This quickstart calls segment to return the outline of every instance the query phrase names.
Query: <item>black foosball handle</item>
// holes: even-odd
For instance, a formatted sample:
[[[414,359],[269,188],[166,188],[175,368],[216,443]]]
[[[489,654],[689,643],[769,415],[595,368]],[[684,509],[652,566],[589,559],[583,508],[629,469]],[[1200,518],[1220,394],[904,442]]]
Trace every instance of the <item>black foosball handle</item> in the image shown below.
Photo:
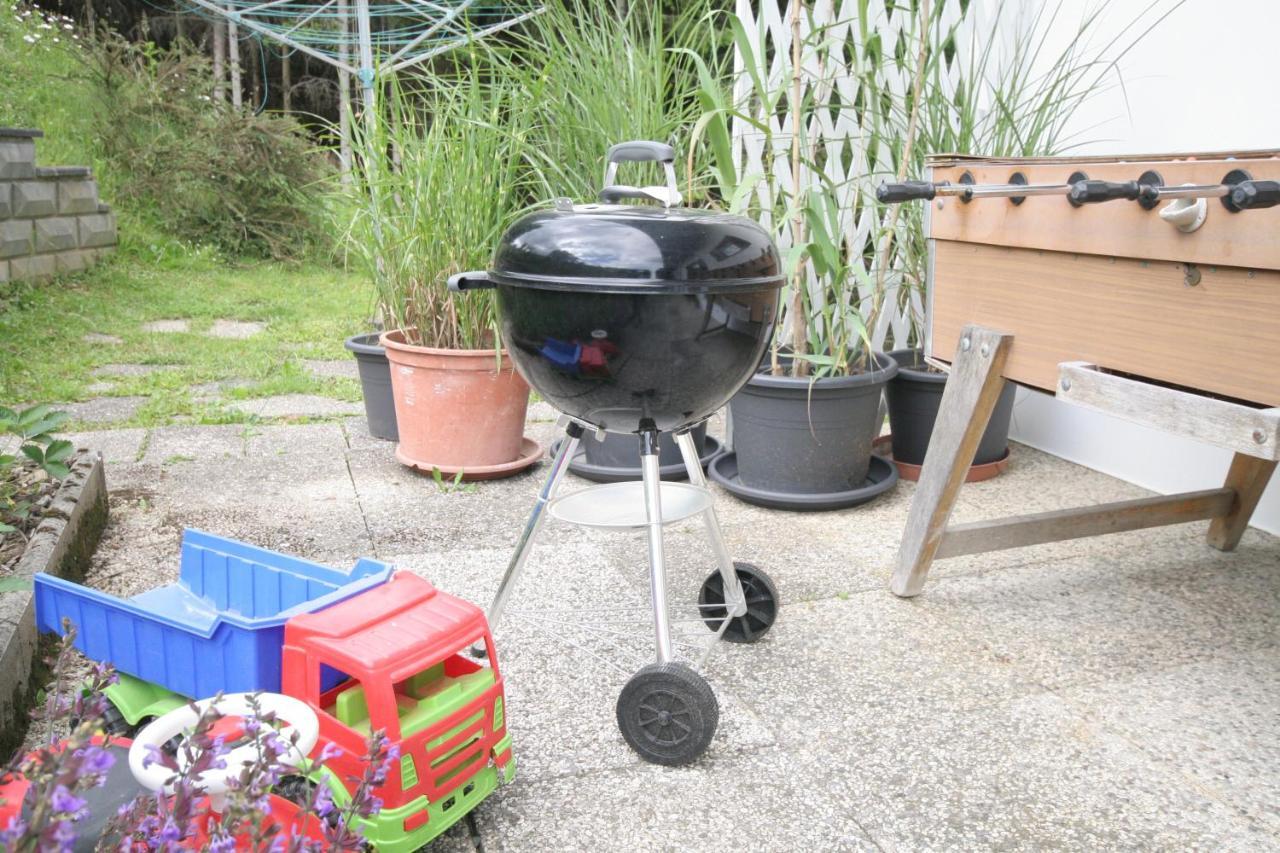
[[[1231,201],[1235,208],[1240,210],[1269,208],[1280,204],[1280,181],[1272,180],[1248,180],[1235,185],[1231,192]]]
[[[876,198],[880,203],[891,204],[919,200],[933,200],[936,195],[937,185],[924,181],[906,181],[897,183],[881,183],[876,189]]]
[[[1136,181],[1114,182],[1099,180],[1084,180],[1072,184],[1068,193],[1069,201],[1075,205],[1104,202],[1116,200],[1139,200],[1143,185]]]

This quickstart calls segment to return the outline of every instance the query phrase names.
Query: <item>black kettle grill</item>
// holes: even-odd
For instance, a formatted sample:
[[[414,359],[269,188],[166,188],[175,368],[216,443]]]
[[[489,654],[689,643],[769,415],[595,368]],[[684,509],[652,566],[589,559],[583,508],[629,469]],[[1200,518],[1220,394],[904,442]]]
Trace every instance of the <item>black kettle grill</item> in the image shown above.
[[[575,205],[568,198],[521,218],[504,233],[496,249],[491,270],[453,275],[448,284],[453,291],[496,288],[504,341],[519,372],[540,395],[568,417],[565,435],[490,609],[489,622],[495,628],[547,514],[603,529],[647,528],[656,660],[631,677],[617,701],[618,723],[627,742],[646,760],[664,764],[687,764],[706,750],[718,722],[718,704],[707,682],[690,667],[674,661],[666,587],[662,524],[701,514],[719,565],[703,585],[698,602],[698,617],[722,639],[752,643],[772,627],[778,604],[775,586],[759,568],[732,560],[724,544],[690,431],[723,406],[750,378],[771,339],[783,279],[778,252],[767,232],[752,220],[730,214],[679,207],[672,146],[654,142],[627,142],[610,148],[599,203]],[[559,484],[586,430],[638,434],[643,481],[595,487],[555,500]],[[657,449],[659,432],[673,432],[689,475],[689,485],[660,482]],[[637,187],[613,184],[619,162],[661,162],[667,186]]]

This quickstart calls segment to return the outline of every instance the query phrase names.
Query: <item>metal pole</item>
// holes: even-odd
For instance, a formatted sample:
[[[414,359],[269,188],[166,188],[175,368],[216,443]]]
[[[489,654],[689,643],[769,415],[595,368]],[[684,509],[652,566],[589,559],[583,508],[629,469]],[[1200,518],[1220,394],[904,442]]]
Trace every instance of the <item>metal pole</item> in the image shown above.
[[[369,5],[368,0],[355,0],[358,36],[358,53],[359,65],[358,76],[362,89],[362,104],[368,129],[372,131],[373,127],[375,103],[374,88],[374,63]]]
[[[556,493],[577,449],[585,429],[579,424],[571,422],[566,429],[566,436],[551,464],[551,470],[539,494],[514,553],[505,571],[488,612],[489,630],[494,631],[501,618],[507,600],[532,550],[532,545],[545,520],[544,510]]]
[[[667,601],[661,501],[661,480],[658,450],[658,430],[647,430],[640,434],[641,462],[648,537],[651,583],[651,601],[654,619],[656,653],[657,663],[669,663],[673,657]]]
[[[743,616],[747,609],[744,594],[730,553],[724,541],[714,506],[709,504],[702,514],[705,528],[724,584],[725,602],[728,619]],[[675,438],[683,460],[690,483],[706,490],[707,483],[692,435],[687,429],[676,434]]]
[[[350,75],[341,65],[338,69],[339,101],[340,112],[339,121],[339,151],[341,183],[345,186],[350,185],[352,180],[351,172],[353,164],[353,156],[351,138],[351,84]],[[350,62],[348,7],[348,0],[338,0],[338,10],[341,28],[341,34],[338,49],[340,61],[344,67]]]

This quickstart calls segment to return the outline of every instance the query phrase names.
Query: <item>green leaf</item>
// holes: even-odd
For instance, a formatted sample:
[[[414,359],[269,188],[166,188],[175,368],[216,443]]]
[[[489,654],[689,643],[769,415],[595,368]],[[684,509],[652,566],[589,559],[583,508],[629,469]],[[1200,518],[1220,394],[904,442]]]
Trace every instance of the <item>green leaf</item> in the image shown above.
[[[24,444],[21,448],[21,452],[25,455],[32,461],[38,464],[42,464],[45,462],[43,449],[36,445],[32,444]]]
[[[49,473],[51,477],[61,480],[70,475],[70,468],[62,462],[46,462],[43,466],[44,470]]]
[[[60,439],[51,442],[45,450],[45,460],[48,462],[64,462],[74,451],[74,446],[72,442],[64,439]]]

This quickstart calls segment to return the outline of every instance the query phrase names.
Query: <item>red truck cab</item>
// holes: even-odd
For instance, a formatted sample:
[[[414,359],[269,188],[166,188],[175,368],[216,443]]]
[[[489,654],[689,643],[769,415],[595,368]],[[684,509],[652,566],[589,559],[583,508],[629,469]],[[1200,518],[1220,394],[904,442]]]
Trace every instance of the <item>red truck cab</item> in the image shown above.
[[[372,731],[383,730],[400,751],[384,786],[374,792],[383,802],[382,810],[363,824],[365,838],[381,851],[415,850],[459,820],[515,771],[503,708],[504,685],[485,615],[477,606],[440,591],[420,577],[401,571],[384,584],[318,612],[292,617],[285,625],[282,665],[282,692],[307,702],[321,720],[318,750],[333,742],[343,753],[319,771],[341,804],[365,768],[366,740]],[[485,661],[473,660],[467,650],[479,643],[488,651]]]

